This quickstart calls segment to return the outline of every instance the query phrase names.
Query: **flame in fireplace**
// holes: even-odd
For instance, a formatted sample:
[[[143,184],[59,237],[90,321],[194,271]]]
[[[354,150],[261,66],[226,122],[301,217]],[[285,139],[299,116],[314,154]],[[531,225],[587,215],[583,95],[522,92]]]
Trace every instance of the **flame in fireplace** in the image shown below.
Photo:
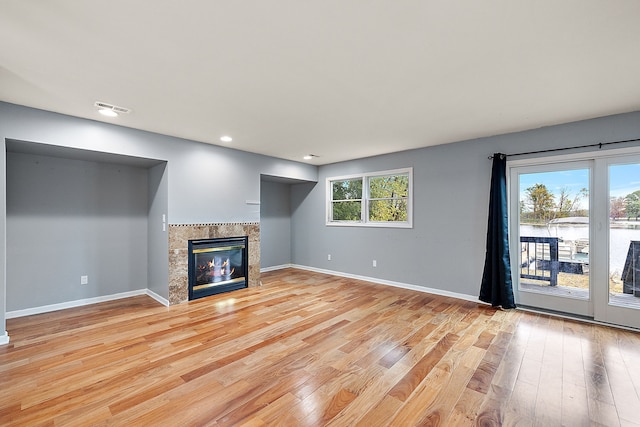
[[[224,259],[223,257],[215,256],[204,265],[198,265],[198,275],[200,278],[207,277],[215,281],[219,281],[222,279],[227,280],[231,278],[235,271],[235,268],[231,267],[231,262],[229,258]]]

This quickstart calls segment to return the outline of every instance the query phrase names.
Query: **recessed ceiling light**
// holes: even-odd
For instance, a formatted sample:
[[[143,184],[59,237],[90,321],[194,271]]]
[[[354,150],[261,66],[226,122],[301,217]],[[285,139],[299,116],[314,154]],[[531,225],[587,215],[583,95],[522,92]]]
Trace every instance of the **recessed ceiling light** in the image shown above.
[[[120,113],[129,114],[131,111],[131,109],[124,107],[117,106],[115,105],[100,101],[95,101],[94,106],[98,108],[98,112],[103,115],[109,117],[117,117]]]
[[[319,157],[319,156],[312,154],[308,154],[303,157],[303,159],[307,160],[311,160],[311,159]]]
[[[222,136],[221,138],[220,136],[220,141],[225,142],[232,142],[232,137],[228,136]]]
[[[98,112],[103,115],[109,117],[117,117],[118,115],[119,114],[114,111],[109,109],[99,109]]]

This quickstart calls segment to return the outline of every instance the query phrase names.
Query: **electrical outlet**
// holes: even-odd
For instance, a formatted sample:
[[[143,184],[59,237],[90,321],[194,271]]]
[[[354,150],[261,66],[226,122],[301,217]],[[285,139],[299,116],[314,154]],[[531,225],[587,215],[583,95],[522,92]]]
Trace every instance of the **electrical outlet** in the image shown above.
[[[372,266],[375,267],[377,267],[377,261],[375,260],[372,261]]]
[[[331,261],[332,257],[331,259],[331,254],[328,254],[327,256],[327,260],[330,261]]]
[[[87,285],[88,283],[88,276],[81,276],[80,284],[81,283],[83,285]]]

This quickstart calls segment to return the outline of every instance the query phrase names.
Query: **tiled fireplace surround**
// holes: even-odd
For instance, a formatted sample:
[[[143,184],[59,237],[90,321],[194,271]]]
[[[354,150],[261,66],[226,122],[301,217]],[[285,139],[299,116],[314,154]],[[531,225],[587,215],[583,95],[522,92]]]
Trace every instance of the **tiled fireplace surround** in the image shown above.
[[[248,287],[258,286],[260,278],[260,228],[259,223],[212,223],[210,224],[185,224],[169,225],[169,303],[172,305],[188,301],[188,240],[228,237],[248,236]]]

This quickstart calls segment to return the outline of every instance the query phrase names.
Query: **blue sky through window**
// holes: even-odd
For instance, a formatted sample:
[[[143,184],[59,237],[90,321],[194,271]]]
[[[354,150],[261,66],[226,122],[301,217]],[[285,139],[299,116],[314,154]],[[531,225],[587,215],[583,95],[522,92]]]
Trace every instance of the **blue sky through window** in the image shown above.
[[[572,197],[578,193],[581,189],[589,187],[589,169],[577,169],[573,170],[525,174],[520,174],[520,196],[521,200],[526,200],[526,189],[538,183],[544,184],[551,193],[557,196],[562,188],[567,188]],[[609,170],[610,188],[610,197],[623,197],[635,191],[640,190],[640,164],[623,164],[619,165],[612,165]],[[588,200],[583,199],[581,203],[580,207],[584,209],[588,209]]]
[[[623,197],[635,191],[640,190],[640,164],[626,164],[624,165],[614,165],[610,167],[610,197]]]
[[[589,169],[577,169],[575,170],[565,170],[561,171],[524,174],[520,174],[520,200],[526,200],[526,189],[537,184],[544,184],[549,192],[555,196],[557,202],[559,193],[565,187],[567,190],[572,200],[583,188],[589,189]],[[589,200],[585,197],[579,202],[579,209],[589,209]]]

